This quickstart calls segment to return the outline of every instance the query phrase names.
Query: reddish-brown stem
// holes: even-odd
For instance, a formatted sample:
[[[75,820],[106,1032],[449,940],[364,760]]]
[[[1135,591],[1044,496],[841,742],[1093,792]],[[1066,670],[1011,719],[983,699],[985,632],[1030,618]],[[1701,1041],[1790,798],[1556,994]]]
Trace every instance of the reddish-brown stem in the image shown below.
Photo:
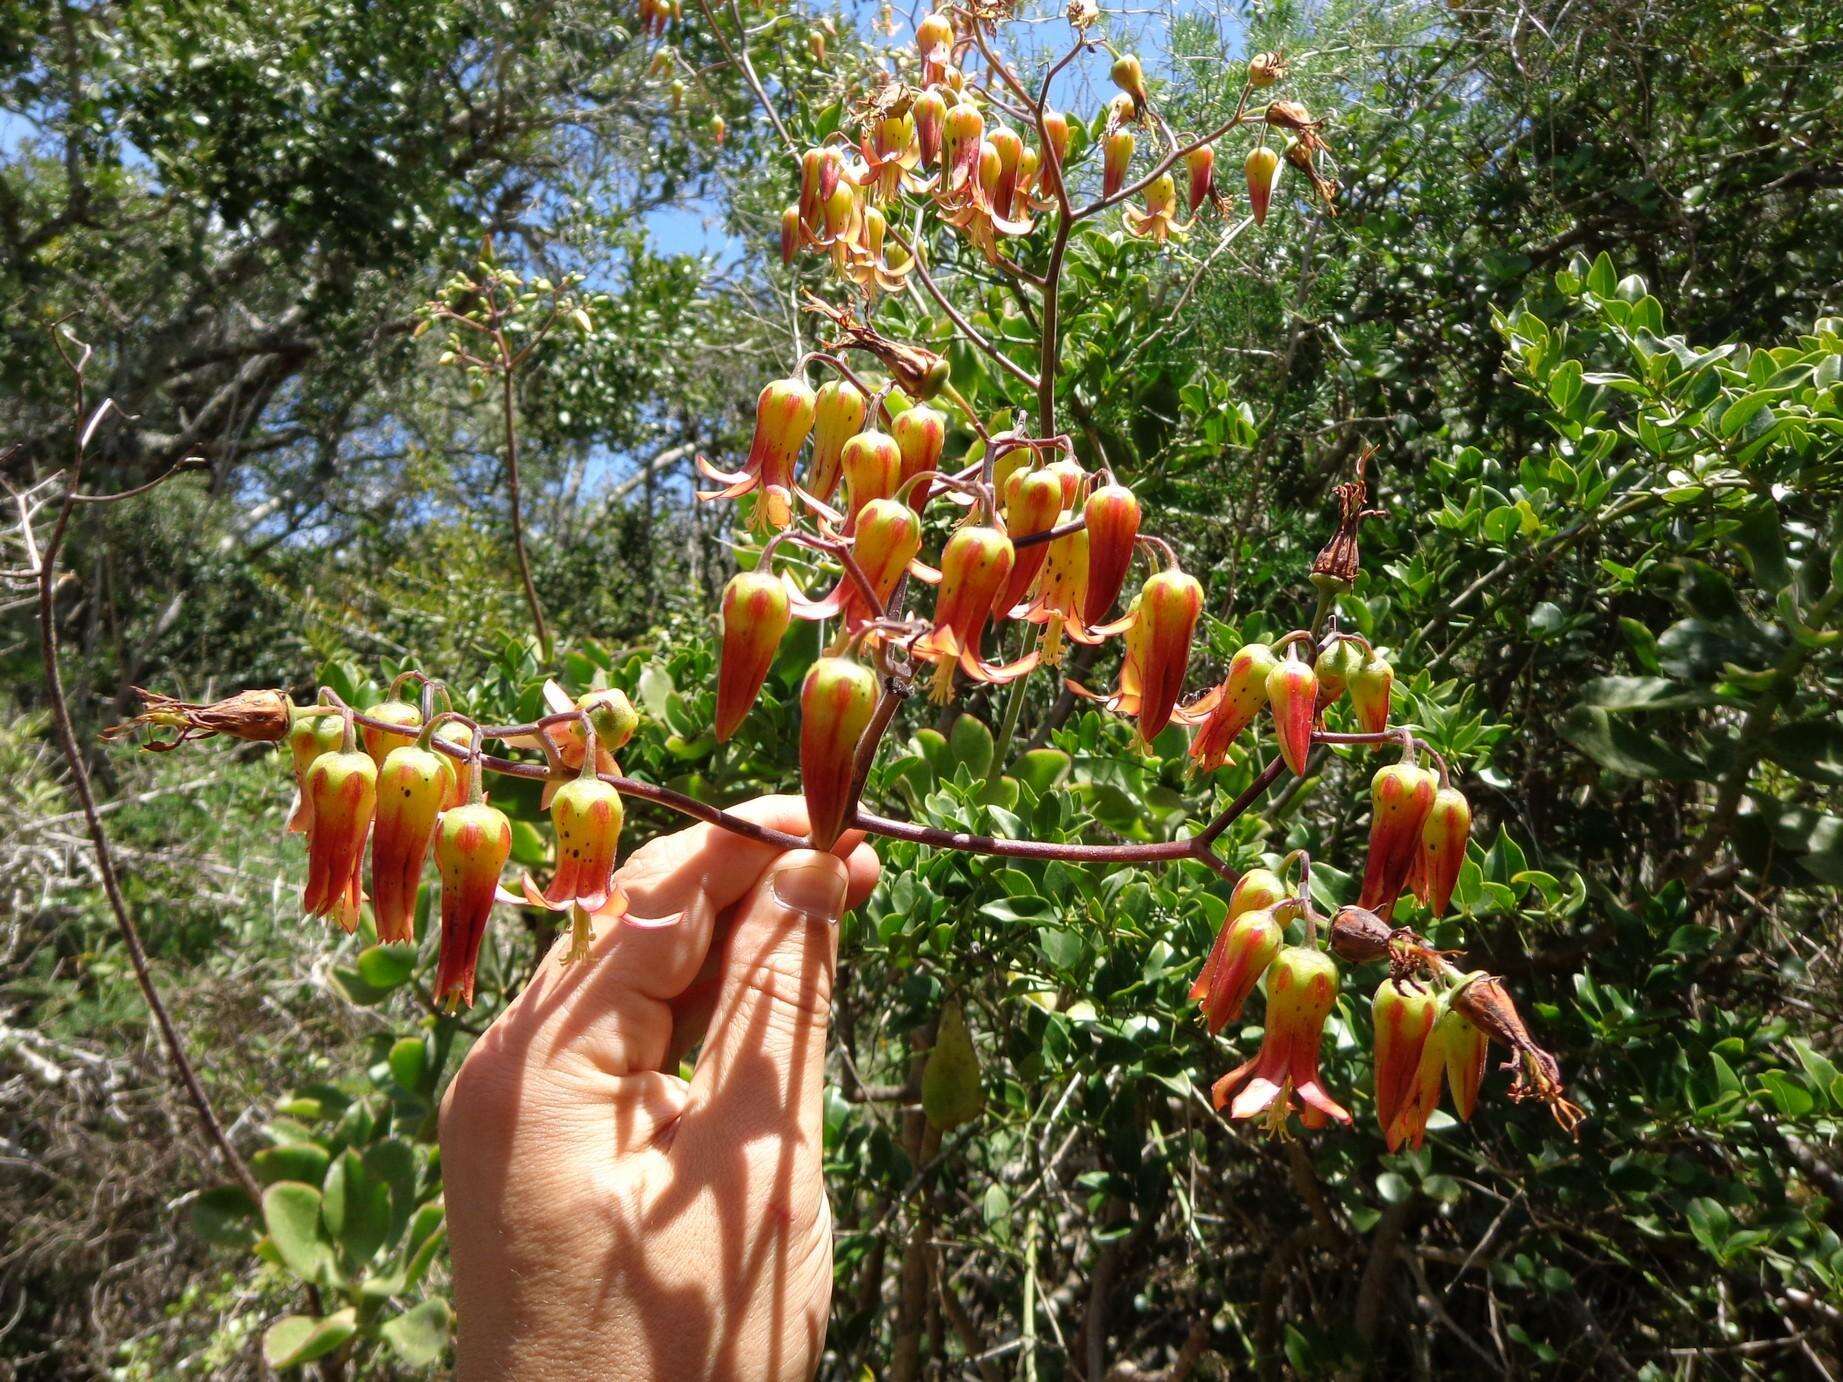
[[[1014,549],[1021,549],[1041,543],[1048,542],[1081,531],[1085,528],[1085,516],[1073,519],[1069,522],[1038,533],[1012,538]]]
[[[908,252],[918,275],[931,297],[968,341],[1028,388],[1035,391],[1039,385],[1036,377],[986,339],[954,306],[934,281],[917,248],[892,226],[885,232]]]
[[[1087,219],[1112,206],[1136,196],[1166,172],[1179,160],[1194,150],[1212,142],[1243,123],[1247,102],[1253,88],[1250,84],[1245,86],[1235,114],[1217,128],[1187,144],[1174,147],[1149,173],[1134,183],[1124,186],[1110,196],[1104,196],[1072,213],[1069,219],[1075,221]]]

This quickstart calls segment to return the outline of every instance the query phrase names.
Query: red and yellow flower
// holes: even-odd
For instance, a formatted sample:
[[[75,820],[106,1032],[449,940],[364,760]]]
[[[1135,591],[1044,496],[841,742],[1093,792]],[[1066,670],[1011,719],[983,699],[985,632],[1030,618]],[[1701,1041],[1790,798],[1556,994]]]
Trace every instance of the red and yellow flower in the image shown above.
[[[1279,154],[1262,144],[1249,152],[1244,167],[1252,215],[1257,226],[1264,225],[1273,192],[1277,184],[1282,164]]]
[[[1405,761],[1379,769],[1372,779],[1372,816],[1363,883],[1358,903],[1387,921],[1420,856],[1423,830],[1437,790],[1436,774],[1411,761]]]
[[[1277,910],[1286,897],[1284,882],[1268,869],[1257,868],[1242,876],[1232,893],[1228,914],[1188,995],[1192,1001],[1198,1001],[1209,1031],[1214,1034],[1239,1017],[1246,1000],[1284,943],[1284,919]]]
[[[1141,508],[1135,495],[1124,485],[1112,483],[1098,487],[1090,494],[1083,509],[1089,541],[1088,587],[1082,614],[1089,625],[1102,623],[1122,589],[1130,566],[1141,521]]]
[[[741,724],[756,700],[792,617],[791,596],[785,580],[772,572],[759,569],[737,573],[726,585],[721,604],[722,636],[714,730],[719,743],[727,741]]]
[[[1256,1056],[1217,1081],[1211,1092],[1215,1108],[1229,1107],[1230,1116],[1237,1119],[1261,1118],[1276,1131],[1284,1126],[1288,1113],[1297,1108],[1308,1126],[1318,1126],[1327,1118],[1349,1124],[1352,1116],[1328,1095],[1319,1076],[1318,1058],[1323,1026],[1337,998],[1339,983],[1336,965],[1324,952],[1304,947],[1282,948],[1267,969],[1264,985],[1267,998],[1263,1042]]]
[[[296,795],[286,827],[288,833],[304,833],[310,829],[312,817],[312,799],[306,789],[307,771],[321,755],[338,751],[344,737],[344,722],[340,714],[300,712],[292,719],[287,735],[296,787]]]
[[[1444,786],[1435,793],[1422,827],[1419,854],[1410,879],[1416,892],[1437,918],[1445,914],[1464,863],[1471,822],[1471,812],[1465,797],[1455,788]]]
[[[476,763],[470,801],[441,815],[433,850],[441,885],[441,927],[434,1002],[452,1011],[472,1004],[478,959],[490,913],[499,895],[499,881],[513,844],[508,817],[480,798]]]
[[[420,883],[439,815],[447,803],[451,770],[445,757],[420,742],[393,749],[378,772],[376,818],[372,846],[372,903],[378,939],[385,944],[414,942],[414,916]]]
[[[843,829],[854,782],[857,747],[872,717],[878,698],[877,679],[870,669],[847,657],[826,656],[815,661],[803,682],[800,762],[812,847],[829,850]]]
[[[1013,663],[1002,665],[987,664],[980,656],[981,639],[1016,560],[1010,539],[996,529],[980,524],[956,529],[944,548],[939,576],[939,591],[932,625],[911,648],[916,657],[934,664],[936,670],[931,685],[931,699],[942,704],[951,698],[956,668],[977,682],[1008,682],[1036,667],[1040,655],[1034,650]]]
[[[377,802],[378,767],[368,753],[348,749],[319,756],[309,768],[305,787],[312,807],[308,828],[308,874],[300,903],[308,915],[329,917],[349,934],[356,929],[362,904],[361,877],[366,842],[371,830]]]
[[[1295,649],[1289,647],[1287,656],[1272,669],[1266,680],[1267,701],[1272,713],[1279,751],[1287,766],[1296,775],[1302,775],[1311,746],[1311,739],[1316,713],[1317,680],[1312,667],[1298,657]]]
[[[829,502],[840,482],[842,452],[846,442],[862,430],[868,411],[868,400],[857,386],[847,381],[827,381],[816,390],[811,449],[806,474],[806,491],[822,502]]]
[[[1233,656],[1223,682],[1190,705],[1173,713],[1180,722],[1198,726],[1189,753],[1198,771],[1211,772],[1222,766],[1235,739],[1254,721],[1267,702],[1267,678],[1279,663],[1266,643],[1246,644]]]
[[[752,520],[755,528],[785,528],[792,519],[795,461],[815,420],[816,393],[800,378],[789,378],[769,383],[758,397],[756,425],[749,453],[742,472],[720,472],[701,454],[696,460],[702,474],[726,487],[720,491],[700,492],[700,499],[733,499],[758,490],[762,494]]]
[[[1406,987],[1394,978],[1385,979],[1372,999],[1374,1080],[1378,1122],[1392,1151],[1397,1149],[1404,1130],[1397,1120],[1399,1113],[1415,1093],[1425,1047],[1441,1015],[1441,1001],[1436,993],[1416,987]]]

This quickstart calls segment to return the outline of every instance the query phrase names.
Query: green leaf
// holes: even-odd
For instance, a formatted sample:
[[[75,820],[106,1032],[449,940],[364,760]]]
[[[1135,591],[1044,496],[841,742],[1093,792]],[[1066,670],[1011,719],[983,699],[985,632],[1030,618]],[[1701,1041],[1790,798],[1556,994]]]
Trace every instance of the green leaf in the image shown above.
[[[300,1315],[284,1316],[265,1332],[262,1345],[264,1361],[276,1371],[293,1369],[328,1355],[352,1338],[357,1329],[356,1311],[349,1307],[323,1318]]]
[[[322,1234],[321,1213],[322,1193],[311,1185],[285,1181],[270,1186],[263,1194],[262,1211],[266,1232],[285,1265],[304,1281],[319,1282],[329,1262],[328,1244]]]
[[[439,1362],[447,1347],[452,1325],[452,1314],[446,1301],[437,1297],[427,1300],[380,1326],[378,1332],[407,1366],[426,1369]]]
[[[1617,272],[1608,254],[1603,250],[1595,259],[1587,275],[1586,284],[1589,291],[1602,298],[1613,297],[1618,281]]]
[[[265,1149],[254,1154],[250,1159],[250,1168],[260,1183],[267,1185],[282,1181],[300,1181],[317,1186],[323,1179],[330,1159],[328,1152],[322,1147],[306,1143],[292,1143],[284,1146]]]
[[[942,1010],[937,1029],[935,1044],[924,1066],[922,1081],[922,1105],[928,1120],[943,1130],[950,1130],[976,1119],[984,1109],[984,1096],[978,1059],[959,1003],[948,1003]]]
[[[433,1079],[433,1062],[427,1037],[404,1037],[395,1042],[388,1053],[387,1062],[392,1078],[406,1092],[426,1098],[432,1093]]]
[[[221,1185],[203,1191],[193,1201],[190,1211],[192,1229],[205,1241],[220,1246],[248,1249],[257,1237],[257,1207],[239,1185]]]
[[[953,760],[966,766],[972,777],[981,778],[990,770],[996,747],[992,733],[981,721],[971,715],[961,714],[951,726],[948,744]]]
[[[1581,688],[1582,704],[1599,707],[1613,713],[1698,707],[1715,703],[1716,697],[1706,690],[1687,687],[1661,677],[1609,676],[1588,681]]]
[[[354,967],[366,984],[375,989],[387,991],[400,986],[409,980],[414,971],[417,958],[417,949],[413,944],[389,945],[380,944],[367,948],[357,956]]]
[[[1764,392],[1757,392],[1744,396],[1728,406],[1719,419],[1718,430],[1723,437],[1732,437],[1742,430],[1753,418],[1771,403],[1773,396]]]
[[[1040,748],[1028,752],[1021,756],[1015,769],[1016,775],[1040,797],[1062,782],[1069,772],[1072,760],[1069,755],[1061,750],[1052,748]]]
[[[1691,781],[1704,777],[1703,769],[1662,742],[1622,720],[1614,720],[1605,709],[1592,706],[1578,706],[1565,717],[1558,729],[1562,736],[1603,767],[1628,777]]]

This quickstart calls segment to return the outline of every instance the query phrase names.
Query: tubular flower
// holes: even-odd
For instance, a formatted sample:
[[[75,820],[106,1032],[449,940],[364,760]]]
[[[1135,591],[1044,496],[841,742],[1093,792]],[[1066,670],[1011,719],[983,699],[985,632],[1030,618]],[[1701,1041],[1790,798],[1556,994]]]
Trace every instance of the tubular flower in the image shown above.
[[[1096,489],[1088,498],[1083,509],[1089,540],[1088,588],[1083,612],[1086,622],[1091,625],[1100,623],[1113,605],[1124,583],[1131,561],[1141,519],[1139,502],[1129,488],[1119,484],[1108,484]]]
[[[456,758],[437,752],[442,764],[445,784],[443,810],[462,804],[465,799],[466,789],[462,763]],[[442,722],[435,731],[432,737],[468,750],[473,745],[473,731],[467,724],[454,720]]]
[[[1066,115],[1060,111],[1045,107],[1042,116],[1042,132],[1046,137],[1040,159],[1040,183],[1046,205],[1057,199],[1059,189],[1063,187],[1063,171],[1066,167],[1071,143],[1071,129]]]
[[[1277,875],[1262,866],[1243,874],[1231,891],[1227,915],[1219,928],[1211,949],[1188,994],[1189,1001],[1199,1001],[1207,994],[1224,952],[1232,923],[1244,914],[1272,907],[1286,897],[1285,885]]]
[[[923,166],[934,166],[941,155],[947,104],[940,91],[930,88],[917,97],[911,111],[915,121],[919,159]]]
[[[1176,220],[1177,198],[1175,183],[1171,175],[1167,172],[1154,180],[1145,190],[1146,210],[1142,213],[1130,208],[1122,214],[1126,229],[1133,235],[1153,239],[1156,244],[1163,245],[1171,238],[1184,239],[1189,225]]]
[[[557,844],[557,869],[549,887],[540,891],[530,874],[523,875],[522,890],[528,903],[558,911],[578,909],[604,919],[625,914],[626,898],[613,876],[625,809],[618,790],[588,772],[558,788],[550,808]]]
[[[1394,676],[1390,663],[1372,651],[1349,680],[1349,689],[1352,707],[1355,712],[1360,730],[1365,733],[1381,733],[1388,728],[1391,694]]]
[[[1379,769],[1372,779],[1372,816],[1363,883],[1358,905],[1374,911],[1386,921],[1420,854],[1422,831],[1436,794],[1437,780],[1432,772],[1408,760]]]
[[[1418,857],[1411,878],[1415,891],[1436,917],[1444,916],[1464,862],[1471,821],[1470,805],[1457,789],[1447,786],[1439,789],[1434,795],[1421,831]]]
[[[754,705],[792,616],[790,593],[783,578],[759,569],[735,574],[726,585],[721,605],[722,637],[714,730],[719,743],[728,741]]]
[[[984,118],[978,107],[962,98],[947,111],[943,125],[940,191],[944,194],[957,192],[977,175],[984,134]]]
[[[1278,181],[1281,167],[1280,156],[1273,150],[1262,144],[1249,152],[1244,167],[1252,215],[1257,226],[1262,226],[1267,216],[1272,195]]]
[[[896,585],[921,548],[921,520],[908,506],[892,498],[881,498],[868,501],[857,514],[857,526],[852,539],[852,555],[876,596],[878,608],[874,610],[855,580],[846,573],[831,593],[818,603],[797,602],[794,611],[802,619],[817,620],[842,616],[847,637],[862,628],[885,608]]]
[[[405,726],[408,732],[380,729],[361,725],[361,735],[365,748],[377,766],[381,767],[385,759],[394,749],[415,742],[415,731],[422,724],[422,714],[416,706],[399,700],[390,700],[372,707],[363,712],[367,717],[384,721],[389,724]]]
[[[1125,54],[1118,57],[1111,67],[1110,76],[1114,83],[1131,98],[1135,117],[1143,116],[1149,98],[1140,61],[1135,54]]]
[[[1338,638],[1319,653],[1314,663],[1314,672],[1318,682],[1316,704],[1321,711],[1338,700],[1343,694],[1350,680],[1361,667],[1362,655],[1357,645],[1349,640]]]
[[[1036,587],[1035,595],[1028,608],[1013,615],[1045,627],[1040,651],[1044,664],[1059,666],[1064,656],[1064,634],[1087,644],[1096,640],[1089,634],[1083,616],[1089,564],[1089,537],[1085,527],[1044,544],[1048,548]],[[1070,520],[1071,514],[1064,509],[1055,527]]]
[[[1139,598],[1135,630],[1142,635],[1141,696],[1137,714],[1140,735],[1148,745],[1169,723],[1177,698],[1181,694],[1195,628],[1204,599],[1200,584],[1191,576],[1179,570],[1165,570],[1147,578]]]
[[[1033,471],[1016,470],[1004,487],[1006,528],[1013,541],[1049,531],[1055,526],[1062,509],[1062,485],[1060,479],[1045,468]],[[1023,601],[1035,582],[1047,559],[1050,542],[1036,542],[1017,551],[1008,586],[995,608],[999,614],[1006,614]]]
[[[1421,989],[1404,987],[1392,977],[1384,980],[1372,1000],[1375,1095],[1378,1121],[1391,1152],[1397,1149],[1404,1133],[1396,1118],[1404,1106],[1413,1098],[1425,1047],[1439,1017],[1442,1004],[1437,994]]]
[[[1125,184],[1125,178],[1135,150],[1136,138],[1132,131],[1127,129],[1115,129],[1107,132],[1103,138],[1103,197],[1112,198]]]
[[[1385,1145],[1394,1152],[1406,1141],[1417,1151],[1422,1146],[1427,1123],[1438,1104],[1445,1063],[1446,1028],[1443,1021],[1443,1002],[1439,997],[1428,996],[1436,1019],[1417,1047],[1413,1064],[1408,1067],[1407,1078],[1397,1093],[1394,1108],[1384,1127]]]
[[[362,900],[361,875],[365,844],[372,826],[377,798],[377,765],[367,753],[352,751],[322,754],[308,769],[306,791],[311,800],[311,817],[308,827],[309,871],[300,902],[307,915],[329,917],[349,934],[356,929]]]
[[[990,198],[990,207],[995,217],[1007,220],[1012,218],[1018,195],[1024,148],[1021,137],[1007,126],[1001,125],[990,131],[988,141],[997,158],[998,174]]]
[[[699,499],[733,499],[759,489],[763,494],[751,521],[754,528],[784,528],[791,521],[795,460],[814,422],[817,394],[800,378],[789,378],[770,383],[759,394],[755,429],[748,457],[741,472],[728,473],[717,470],[701,454],[696,460],[701,473],[725,486],[721,491],[699,493]]]
[[[1222,766],[1234,741],[1254,720],[1267,702],[1267,678],[1279,663],[1266,644],[1254,643],[1242,646],[1232,658],[1224,681],[1191,705],[1173,712],[1180,722],[1199,726],[1189,752],[1195,769],[1210,773]]]
[[[1246,1000],[1284,944],[1284,926],[1277,908],[1263,907],[1245,912],[1227,921],[1220,932],[1219,953],[1211,951],[1216,965],[1208,970],[1208,984],[1201,998],[1201,1013],[1211,1035],[1219,1033],[1226,1024],[1239,1019]]]
[[[307,771],[321,755],[338,751],[343,740],[344,725],[342,716],[329,714],[299,714],[289,728],[287,737],[292,759],[297,794],[285,829],[290,833],[304,833],[312,827],[312,798],[306,789]]]
[[[810,148],[802,157],[802,179],[798,205],[801,221],[808,234],[819,235],[825,205],[832,199],[843,172],[843,159],[836,149],[828,147]]]
[[[815,661],[803,682],[800,762],[812,846],[823,851],[832,847],[843,828],[854,781],[856,749],[871,719],[878,697],[877,679],[869,669],[849,658],[827,656]]]
[[[1476,1107],[1487,1064],[1489,1038],[1456,1008],[1449,1006],[1440,1023],[1448,1028],[1444,1042],[1447,1082],[1452,1094],[1454,1109],[1461,1121],[1469,1121]]]
[[[1296,775],[1302,775],[1310,749],[1316,707],[1317,679],[1312,669],[1289,648],[1287,657],[1273,668],[1266,680],[1267,700],[1273,715],[1276,738],[1281,755],[1289,769]]]
[[[856,385],[846,381],[828,381],[820,386],[815,395],[811,453],[806,473],[806,490],[821,502],[829,502],[840,482],[842,450],[847,441],[861,432],[867,416],[869,402]]]
[[[916,30],[917,51],[922,63],[922,79],[924,84],[930,84],[944,80],[953,45],[953,32],[951,22],[945,14],[931,13],[920,21]]]
[[[613,753],[629,741],[640,719],[624,693],[612,687],[593,691],[573,700],[558,682],[547,680],[542,689],[545,716],[560,715],[573,710],[586,712],[595,730],[595,768],[598,773],[617,774],[620,770]],[[575,719],[550,726],[545,732],[511,737],[502,741],[509,746],[540,750],[549,758],[552,776],[545,782],[540,800],[547,810],[559,784],[558,773],[580,767],[588,751],[580,724]]]
[[[942,555],[939,592],[932,627],[914,643],[913,654],[936,665],[930,698],[941,704],[951,698],[956,666],[974,681],[1003,683],[1029,672],[1038,662],[1035,651],[1013,663],[1001,666],[984,663],[979,653],[982,636],[1016,560],[1010,539],[994,528],[972,525],[957,529],[948,540]]]
[[[871,122],[861,139],[860,150],[867,162],[862,181],[873,188],[876,200],[885,203],[895,199],[901,191],[903,171],[915,165],[919,157],[916,145],[916,124],[912,111],[899,114],[885,114]]]
[[[1214,181],[1215,150],[1213,146],[1205,144],[1190,151],[1186,156],[1186,167],[1189,175],[1188,190],[1188,214],[1194,217],[1204,202],[1216,200],[1217,194]]]
[[[1238,1119],[1262,1117],[1275,1132],[1283,1127],[1289,1110],[1298,1108],[1309,1125],[1317,1126],[1327,1118],[1349,1123],[1352,1116],[1325,1092],[1317,1067],[1323,1026],[1337,998],[1339,983],[1335,963],[1324,952],[1302,947],[1282,948],[1267,970],[1264,985],[1267,997],[1263,1043],[1256,1057],[1218,1080],[1211,1093],[1216,1109],[1228,1105],[1231,1117]]]
[[[441,929],[434,1000],[451,1011],[468,1006],[473,1002],[475,972],[488,918],[497,897],[499,880],[512,848],[512,832],[506,815],[479,798],[442,814],[433,850],[441,883],[440,917]],[[477,763],[470,795],[478,796]]]
[[[903,465],[899,445],[891,435],[871,429],[851,438],[844,444],[841,460],[847,499],[846,512],[846,532],[854,531],[858,513],[869,501],[892,497],[900,483]]]
[[[781,220],[779,245],[781,261],[784,267],[792,264],[803,242],[804,229],[798,205],[790,205],[784,209]]]
[[[918,475],[937,471],[944,450],[947,420],[943,412],[926,405],[917,405],[896,416],[890,426],[901,453],[902,465],[898,488]],[[910,494],[909,504],[918,511],[925,505],[931,485],[919,485]]]
[[[419,743],[393,749],[378,772],[376,822],[372,845],[372,901],[378,939],[385,944],[414,942],[414,916],[418,890],[439,814],[446,803],[450,771],[444,756]]]

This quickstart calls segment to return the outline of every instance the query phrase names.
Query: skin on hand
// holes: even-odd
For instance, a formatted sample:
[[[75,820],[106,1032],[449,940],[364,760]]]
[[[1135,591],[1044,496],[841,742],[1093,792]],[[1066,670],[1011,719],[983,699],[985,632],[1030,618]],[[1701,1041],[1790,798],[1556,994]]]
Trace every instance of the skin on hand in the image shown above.
[[[637,919],[680,918],[660,929],[605,922],[586,961],[562,968],[563,937],[528,987],[468,1053],[441,1108],[441,1143],[458,1321],[458,1374],[464,1378],[806,1378],[814,1373],[823,1345],[832,1279],[831,1221],[822,1178],[822,1084],[839,915],[869,896],[878,859],[854,831],[829,854],[777,851],[703,824],[640,848],[618,874]],[[737,808],[744,818],[797,835],[808,829],[800,797],[767,797]],[[692,1080],[677,1076],[680,1057],[703,1039]]]

